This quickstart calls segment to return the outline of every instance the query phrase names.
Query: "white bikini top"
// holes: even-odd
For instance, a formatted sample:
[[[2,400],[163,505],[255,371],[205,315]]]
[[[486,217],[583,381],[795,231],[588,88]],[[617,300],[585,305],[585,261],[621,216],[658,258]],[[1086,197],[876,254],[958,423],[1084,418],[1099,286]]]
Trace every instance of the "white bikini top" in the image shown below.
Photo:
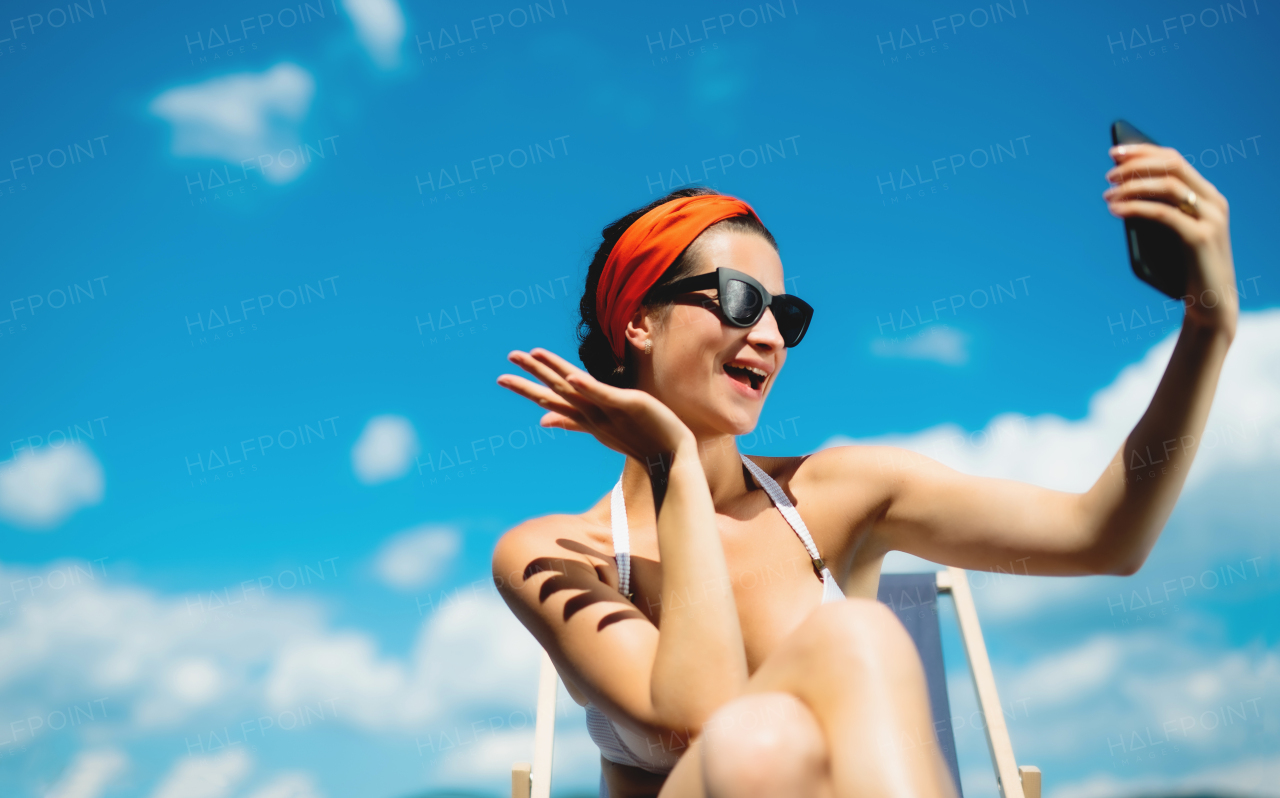
[[[798,512],[777,482],[752,461],[740,453],[741,459],[756,481],[761,485],[787,521],[800,538],[811,558],[815,571],[820,574],[823,584],[822,603],[844,599],[844,595],[835,578],[820,556],[811,536]],[[630,586],[630,552],[629,529],[620,477],[611,494],[611,522],[615,554],[619,575],[619,591],[629,599],[633,596]]]
[[[662,745],[656,745],[624,726],[613,721],[589,701],[585,706],[587,731],[600,749],[602,756],[609,761],[641,768],[657,774],[669,773],[679,759],[679,752],[666,750]],[[743,462],[803,542],[823,583],[822,604],[846,598],[833,575],[820,558],[816,547],[802,519],[783,491],[773,479],[743,455]],[[611,521],[616,559],[619,572],[619,591],[631,600],[629,531],[620,477],[611,494]],[[599,798],[610,798],[603,769],[599,784]]]

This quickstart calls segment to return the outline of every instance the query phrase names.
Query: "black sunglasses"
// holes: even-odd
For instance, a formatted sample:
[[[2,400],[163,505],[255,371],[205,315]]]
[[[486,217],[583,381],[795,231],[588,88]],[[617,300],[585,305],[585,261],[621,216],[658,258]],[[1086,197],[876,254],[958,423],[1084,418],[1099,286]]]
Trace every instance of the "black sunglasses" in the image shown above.
[[[805,337],[814,309],[800,298],[786,294],[772,295],[757,281],[745,273],[722,266],[714,271],[679,280],[654,289],[653,296],[658,299],[674,297],[679,294],[711,288],[717,288],[720,314],[725,323],[738,327],[750,327],[757,323],[767,308],[772,311],[786,347],[795,347]],[[704,299],[703,306],[710,307],[715,304],[712,300]]]

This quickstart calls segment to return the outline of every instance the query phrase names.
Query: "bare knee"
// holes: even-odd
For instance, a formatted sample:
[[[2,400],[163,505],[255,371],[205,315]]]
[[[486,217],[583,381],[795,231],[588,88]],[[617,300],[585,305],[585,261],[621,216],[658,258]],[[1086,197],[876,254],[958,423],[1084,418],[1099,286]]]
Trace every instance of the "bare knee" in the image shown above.
[[[816,794],[827,770],[827,744],[817,720],[805,704],[789,692],[763,692],[742,696],[721,707],[702,727],[703,776],[709,798],[750,798],[781,795],[800,796]]]

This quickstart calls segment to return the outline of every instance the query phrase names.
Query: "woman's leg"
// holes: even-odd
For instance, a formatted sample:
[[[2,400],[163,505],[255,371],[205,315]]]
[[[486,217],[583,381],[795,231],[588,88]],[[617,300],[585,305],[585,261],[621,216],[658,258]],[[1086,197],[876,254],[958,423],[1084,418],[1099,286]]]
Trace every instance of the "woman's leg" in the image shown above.
[[[833,798],[826,743],[816,718],[802,701],[787,692],[760,692],[741,696],[725,704],[712,715],[662,786],[661,798]]]
[[[884,604],[868,599],[850,599],[820,606],[795,629],[761,665],[748,682],[747,693],[782,690],[795,695],[814,713],[828,746],[834,795],[838,798],[956,798],[957,794],[936,738],[923,667],[913,641],[895,615]]]
[[[777,727],[789,730],[771,753],[763,738],[751,734],[744,722],[711,724],[693,742],[664,785],[660,798],[720,798],[718,780],[744,768],[750,773],[773,770],[779,777],[796,779],[795,792],[784,790],[780,794],[832,795],[836,798],[955,798],[956,792],[936,741],[922,665],[911,639],[893,613],[878,602],[860,598],[818,606],[778,647],[752,675],[745,694],[717,711],[714,720],[749,717],[751,709],[774,707]],[[804,715],[792,704],[794,717],[787,718],[786,703],[775,700],[778,692],[796,697],[810,715]],[[819,729],[824,750],[813,753],[806,717]],[[824,776],[814,784],[812,774],[814,761],[823,762]]]
[[[756,692],[741,697],[721,707],[703,727],[702,772],[707,798],[833,798],[827,746],[817,719],[801,700],[788,692]]]

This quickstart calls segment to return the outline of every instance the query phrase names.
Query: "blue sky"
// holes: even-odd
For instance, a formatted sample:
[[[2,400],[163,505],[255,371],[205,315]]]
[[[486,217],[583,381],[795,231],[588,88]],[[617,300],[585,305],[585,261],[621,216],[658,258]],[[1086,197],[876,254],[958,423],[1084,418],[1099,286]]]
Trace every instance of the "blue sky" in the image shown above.
[[[1267,220],[1276,218],[1276,23],[1265,2],[1053,6],[1025,0],[1007,6],[692,2],[598,8],[562,0],[522,7],[401,0],[323,0],[293,7],[257,0],[188,8],[97,0],[65,7],[15,2],[0,27],[0,81],[8,110],[0,139],[0,342],[7,387],[0,396],[0,636],[0,793],[79,796],[238,796],[403,796],[445,785],[501,794],[511,760],[528,757],[529,729],[511,728],[532,705],[537,653],[487,585],[491,547],[501,532],[531,515],[582,510],[609,489],[621,459],[590,440],[536,430],[538,412],[494,384],[510,349],[541,346],[572,355],[575,307],[600,228],[682,182],[702,182],[750,201],[778,238],[790,288],[817,308],[813,329],[776,388],[747,453],[801,453],[846,440],[890,441],[971,471],[1084,490],[1147,404],[1181,315],[1129,272],[1119,225],[1102,204],[1109,122],[1120,116],[1183,152],[1230,198],[1243,322],[1214,410],[1222,448],[1204,454],[1149,564],[1134,577],[1060,580],[1002,577],[975,590],[1004,697],[1024,708],[1008,720],[1020,759],[1041,765],[1053,798],[1104,798],[1186,783],[1275,795],[1280,732],[1274,484],[1279,472],[1277,269]],[[577,708],[567,703],[561,720],[556,792],[591,791],[598,769]],[[980,732],[961,736],[966,794],[994,795]],[[1134,733],[1189,716],[1196,720],[1154,758],[1131,751]],[[965,703],[963,657],[952,645],[956,707]],[[1132,590],[1164,594],[1164,608],[1135,606]],[[470,742],[442,745],[455,728],[482,729]],[[899,556],[887,568],[926,567]]]

